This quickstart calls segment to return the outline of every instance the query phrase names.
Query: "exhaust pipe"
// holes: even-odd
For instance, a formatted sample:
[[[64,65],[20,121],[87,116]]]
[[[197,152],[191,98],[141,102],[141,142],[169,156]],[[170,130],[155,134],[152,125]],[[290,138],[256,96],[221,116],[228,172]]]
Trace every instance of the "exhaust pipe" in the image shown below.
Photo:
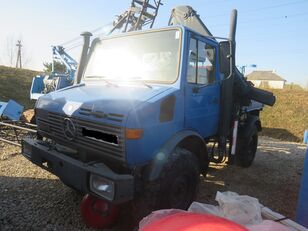
[[[230,25],[229,38],[231,41],[235,42],[236,29],[237,25],[237,10],[235,9],[233,9],[231,13],[230,21]]]
[[[235,40],[237,23],[237,10],[233,9],[231,13],[230,24],[229,39],[232,41],[233,45],[233,57],[232,62],[233,60],[234,76],[235,92],[237,92],[238,97],[241,98],[247,98],[250,100],[254,100],[261,103],[271,106],[275,105],[275,96],[271,92],[253,87],[250,83],[245,80],[244,77],[236,67],[235,56],[236,44]]]
[[[90,43],[90,38],[92,35],[92,33],[88,32],[84,32],[80,35],[84,37],[84,42],[81,55],[75,80],[74,84],[78,84],[82,81],[81,80],[84,70],[87,60],[89,47]]]
[[[236,33],[237,15],[237,10],[233,9],[231,13],[230,24],[229,38],[232,44],[232,53],[231,51],[232,57],[232,75],[228,78],[223,81],[221,87],[221,112],[219,126],[219,140],[218,145],[219,153],[217,158],[211,158],[213,162],[219,163],[223,161],[225,156],[227,156],[227,152],[226,148],[228,135],[231,134],[231,123],[238,124],[234,122],[234,105],[235,101],[234,96],[235,89],[234,88],[234,83],[237,77],[236,72],[237,69],[235,63],[235,37]],[[233,160],[230,158],[230,163]],[[234,130],[233,134],[236,132]]]

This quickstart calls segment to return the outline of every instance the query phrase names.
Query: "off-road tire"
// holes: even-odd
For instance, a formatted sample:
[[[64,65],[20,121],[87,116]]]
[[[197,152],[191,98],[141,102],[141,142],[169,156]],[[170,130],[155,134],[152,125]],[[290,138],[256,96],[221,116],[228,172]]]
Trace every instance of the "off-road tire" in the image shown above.
[[[137,199],[136,208],[137,215],[139,220],[143,217],[147,215],[152,211],[160,209],[164,209],[173,208],[186,210],[195,199],[198,191],[200,179],[199,166],[197,159],[190,151],[182,148],[176,148],[172,154],[171,154],[158,179],[153,182],[146,182],[144,188],[141,198]]]
[[[250,128],[249,132],[244,134],[244,129],[241,131],[240,129],[239,131],[237,143],[236,154],[236,164],[244,168],[247,168],[251,166],[254,160],[257,149],[258,143],[258,130],[255,124]]]

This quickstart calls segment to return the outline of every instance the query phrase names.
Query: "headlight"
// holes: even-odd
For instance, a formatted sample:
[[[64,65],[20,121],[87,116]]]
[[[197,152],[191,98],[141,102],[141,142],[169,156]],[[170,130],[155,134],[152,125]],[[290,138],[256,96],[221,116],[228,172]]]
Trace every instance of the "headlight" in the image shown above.
[[[90,179],[90,190],[100,196],[110,201],[112,201],[114,198],[115,189],[114,188],[114,182],[107,179],[103,177],[97,175],[91,174]]]

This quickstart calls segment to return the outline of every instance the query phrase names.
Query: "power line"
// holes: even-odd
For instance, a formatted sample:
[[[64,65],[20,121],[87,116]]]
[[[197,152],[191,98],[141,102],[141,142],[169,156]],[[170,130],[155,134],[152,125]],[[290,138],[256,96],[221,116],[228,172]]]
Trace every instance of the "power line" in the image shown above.
[[[76,37],[60,44],[60,46],[66,46],[77,41],[83,39],[81,38],[83,37],[79,36],[77,37]],[[90,31],[93,34],[101,30],[110,26],[111,25],[113,24],[111,23],[109,23],[103,26],[98,27]]]
[[[267,57],[275,57],[277,56],[281,57],[281,56],[286,54],[286,52],[282,53],[274,52],[272,52],[268,50],[266,54],[253,53],[255,54],[252,56],[257,57],[262,57],[266,56]],[[302,51],[304,52],[297,52],[295,53],[291,52],[295,55],[307,55],[307,52],[306,52]]]
[[[60,44],[60,46],[64,46],[70,44],[74,42],[83,39],[81,38],[83,37],[80,36],[76,37]],[[97,31],[98,31],[104,27],[102,26],[99,27],[94,29],[95,30],[93,30],[89,32],[93,33]]]
[[[136,0],[132,0],[130,8],[120,15],[111,23],[112,27],[108,24],[97,28],[89,32],[95,33],[100,30],[104,29],[103,34],[111,34],[113,31],[118,30],[124,32],[142,29],[143,26],[149,26],[149,28],[152,28],[159,10],[160,6],[162,5],[161,0],[142,0],[144,1]],[[81,37],[77,37],[61,44],[63,46],[79,40]]]
[[[61,44],[61,46],[65,45],[68,47],[64,50],[68,51],[76,48],[83,45],[83,41],[77,41],[82,39],[82,37],[80,36]],[[110,30],[111,25],[112,27],[112,23],[110,23],[103,26],[98,27],[90,31],[93,35],[93,37],[97,37],[102,35],[106,35]],[[99,33],[95,33],[99,31],[100,31],[103,30],[103,32]],[[73,42],[77,42],[73,44],[72,44]]]
[[[62,43],[62,44],[59,45],[61,46],[65,46],[66,45],[74,42],[81,39],[81,36],[77,36],[79,37],[76,37],[72,39]]]
[[[258,22],[273,20],[281,20],[279,19],[285,20],[289,18],[300,17],[300,16],[304,16],[308,15],[308,12],[303,12],[305,13],[300,13],[287,15],[283,15],[274,17],[263,18],[255,19],[242,20],[238,21],[238,25],[249,23]],[[212,27],[225,27],[230,26],[227,24],[219,24],[215,25],[210,26]]]
[[[79,42],[79,43],[74,45],[70,47],[65,49],[67,51],[73,50],[74,49],[83,45],[83,42]]]
[[[298,1],[290,2],[278,4],[265,7],[258,8],[254,8],[242,11],[241,10],[241,14],[249,13],[251,12],[260,11],[264,10],[269,9],[277,8],[285,6],[298,4],[303,3],[307,3],[308,1],[306,0],[300,0]],[[224,13],[224,14],[215,15],[209,16],[206,17],[208,18],[212,18],[224,16],[228,13]]]
[[[241,11],[241,14],[269,9],[277,8],[285,6],[298,4],[303,3],[308,1],[306,0],[300,0],[298,1],[288,2],[269,6],[251,9],[249,9],[245,11]],[[265,18],[248,20],[242,21],[238,21],[239,25],[254,22],[258,22],[271,20],[284,19],[292,17],[296,17],[300,16],[307,15],[308,13],[300,13],[298,14],[288,15],[282,16]],[[61,46],[67,46],[73,43],[82,39],[82,37],[78,36],[61,44]],[[103,26],[98,27],[90,31],[93,34],[105,28],[109,28],[112,23],[110,23]],[[77,44],[72,45],[68,48],[65,50],[71,50],[77,47],[82,45],[82,42],[78,42]],[[214,26],[215,27],[224,27],[229,26],[226,24],[222,24],[218,25]],[[222,14],[218,15],[210,16],[208,17],[211,18],[220,16],[224,16],[226,14]],[[104,32],[100,33],[95,36],[100,36],[106,34],[105,30]],[[227,0],[220,0],[222,1],[217,1],[219,2],[223,2]]]
[[[254,11],[259,11],[263,10],[276,8],[290,5],[293,5],[305,2],[307,3],[307,0],[302,0],[298,1],[286,3],[279,4],[266,7],[259,8],[247,10],[243,12],[245,13],[248,13]]]
[[[304,13],[300,13],[288,15],[273,17],[263,18],[255,20],[250,20],[240,21],[240,24],[244,24],[254,22],[259,22],[273,20],[278,20],[276,19],[281,20],[279,19],[285,20],[289,18],[292,18],[302,16],[308,15],[308,12]]]

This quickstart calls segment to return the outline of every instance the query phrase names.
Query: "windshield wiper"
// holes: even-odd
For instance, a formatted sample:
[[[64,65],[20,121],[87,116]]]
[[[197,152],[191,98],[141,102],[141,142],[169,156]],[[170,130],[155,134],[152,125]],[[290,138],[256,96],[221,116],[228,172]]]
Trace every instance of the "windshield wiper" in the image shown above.
[[[109,79],[108,80],[106,76],[97,76],[99,75],[95,76],[97,75],[94,75],[90,76],[86,76],[86,78],[97,78],[101,79],[107,83],[107,84],[111,86],[115,86],[118,87],[118,85],[114,83],[112,83]]]
[[[129,81],[140,82],[145,86],[151,89],[154,88],[152,86],[148,84],[140,77],[132,77],[134,78],[129,78],[128,82]]]

